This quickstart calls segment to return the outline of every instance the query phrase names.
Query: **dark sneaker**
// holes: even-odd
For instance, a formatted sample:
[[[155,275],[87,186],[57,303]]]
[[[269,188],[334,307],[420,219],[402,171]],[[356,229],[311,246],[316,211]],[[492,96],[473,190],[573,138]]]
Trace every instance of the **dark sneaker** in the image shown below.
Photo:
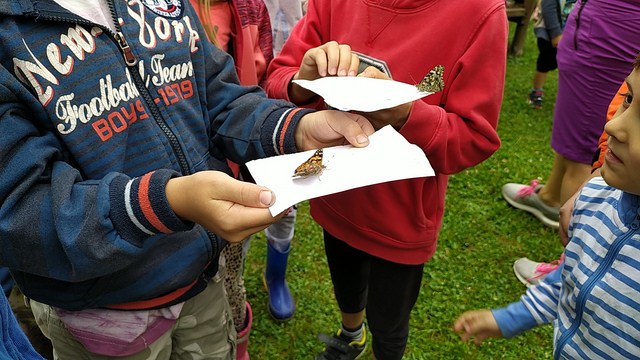
[[[364,327],[362,339],[359,341],[353,341],[349,342],[348,340],[341,336],[342,331],[340,329],[335,335],[331,336],[324,334],[319,334],[317,338],[326,344],[326,350],[316,356],[316,360],[351,360],[360,358],[365,353],[367,337],[366,327]]]
[[[532,89],[529,93],[528,103],[531,104],[534,109],[541,109],[542,107],[544,94],[542,90],[538,90]]]
[[[528,212],[534,215],[547,226],[558,229],[559,225],[559,208],[549,206],[542,201],[538,196],[538,192],[543,186],[536,180],[532,180],[530,185],[510,183],[504,185],[502,189],[502,195],[507,202],[514,207]]]

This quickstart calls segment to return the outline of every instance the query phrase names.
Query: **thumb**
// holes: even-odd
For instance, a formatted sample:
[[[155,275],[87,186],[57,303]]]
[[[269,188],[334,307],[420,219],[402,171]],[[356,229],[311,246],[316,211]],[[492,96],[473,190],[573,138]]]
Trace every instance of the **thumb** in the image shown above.
[[[265,208],[271,206],[275,201],[275,195],[270,189],[253,183],[241,181],[233,178],[225,174],[217,172],[210,173],[214,178],[215,183],[213,188],[217,189],[215,198],[250,207],[259,208]]]
[[[363,147],[368,145],[369,141],[368,136],[374,133],[375,130],[369,121],[364,117],[360,115],[351,113],[341,113],[352,121],[334,121],[332,127],[338,132],[343,135],[346,140],[352,145],[356,147]]]
[[[267,188],[251,183],[241,182],[241,189],[237,193],[241,197],[234,202],[247,206],[252,207],[268,207],[272,205],[275,201],[275,195],[272,191]]]
[[[376,68],[372,66],[369,66],[363,70],[358,76],[381,79],[389,79],[389,77],[385,74]]]

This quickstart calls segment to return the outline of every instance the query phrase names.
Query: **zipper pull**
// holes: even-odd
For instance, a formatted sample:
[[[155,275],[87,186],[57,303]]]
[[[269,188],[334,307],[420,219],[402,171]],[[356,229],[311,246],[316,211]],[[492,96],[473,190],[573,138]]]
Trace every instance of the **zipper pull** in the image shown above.
[[[120,32],[115,33],[115,38],[122,53],[124,57],[125,61],[128,66],[134,66],[137,62],[137,60],[134,55],[132,51],[124,37],[124,35]]]
[[[633,230],[638,230],[636,229],[640,228],[640,209],[638,209],[637,214],[634,220],[630,226]]]

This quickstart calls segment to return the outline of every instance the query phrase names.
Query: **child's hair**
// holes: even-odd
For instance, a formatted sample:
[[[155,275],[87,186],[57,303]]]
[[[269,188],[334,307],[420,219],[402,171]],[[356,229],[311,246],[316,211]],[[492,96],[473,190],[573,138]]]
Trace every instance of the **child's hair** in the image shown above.
[[[200,19],[206,32],[209,39],[216,47],[220,48],[220,44],[217,38],[217,30],[215,26],[210,22],[211,16],[211,4],[218,2],[225,2],[228,0],[199,0],[200,5],[199,14]]]

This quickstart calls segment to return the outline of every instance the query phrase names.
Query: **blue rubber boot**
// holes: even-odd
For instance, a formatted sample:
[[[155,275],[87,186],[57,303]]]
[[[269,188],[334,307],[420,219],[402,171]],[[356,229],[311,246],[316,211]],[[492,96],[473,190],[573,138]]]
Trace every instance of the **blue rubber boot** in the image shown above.
[[[281,252],[276,249],[267,241],[267,255],[266,268],[263,279],[269,295],[269,304],[268,308],[270,313],[274,319],[281,321],[289,320],[294,315],[296,308],[294,300],[286,281],[285,276],[290,247],[285,252]]]

